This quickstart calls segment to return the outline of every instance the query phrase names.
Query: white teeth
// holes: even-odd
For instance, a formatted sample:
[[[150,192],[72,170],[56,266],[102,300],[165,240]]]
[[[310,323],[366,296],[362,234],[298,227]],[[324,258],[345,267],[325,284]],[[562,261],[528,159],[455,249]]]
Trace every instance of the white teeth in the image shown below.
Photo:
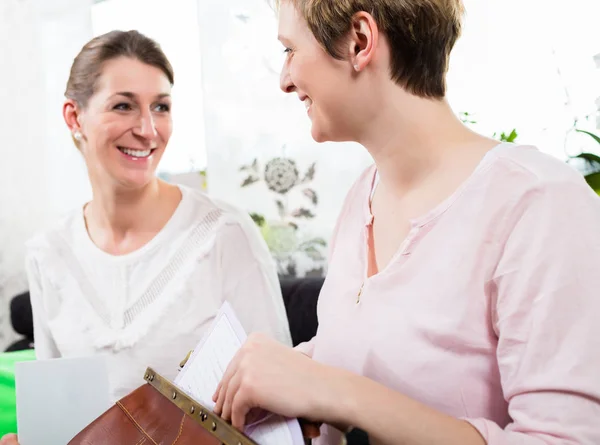
[[[305,107],[306,109],[310,108],[311,104],[312,106],[312,101],[308,98],[307,97],[304,101]]]
[[[118,147],[120,151],[130,156],[134,157],[143,158],[147,157],[151,154],[152,150],[135,150],[127,148],[122,147]]]

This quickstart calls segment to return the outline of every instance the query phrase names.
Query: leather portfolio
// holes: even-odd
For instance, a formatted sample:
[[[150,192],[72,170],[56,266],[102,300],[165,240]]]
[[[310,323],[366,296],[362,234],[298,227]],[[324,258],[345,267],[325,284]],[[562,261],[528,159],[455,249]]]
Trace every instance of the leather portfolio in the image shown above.
[[[181,391],[170,381],[148,368],[143,379],[147,382],[117,402],[70,441],[68,445],[220,445],[257,445],[256,443],[199,403]]]

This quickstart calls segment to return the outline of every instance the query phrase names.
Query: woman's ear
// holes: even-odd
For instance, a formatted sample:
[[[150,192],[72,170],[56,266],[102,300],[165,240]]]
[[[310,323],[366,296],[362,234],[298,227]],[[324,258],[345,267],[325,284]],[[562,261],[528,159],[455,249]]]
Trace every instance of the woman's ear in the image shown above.
[[[372,15],[364,11],[360,11],[353,16],[352,20],[352,24],[349,35],[349,52],[348,56],[354,70],[358,72],[363,70],[369,64],[373,58],[378,44],[379,32],[377,25]]]
[[[80,114],[80,109],[79,105],[75,101],[71,99],[67,99],[63,105],[63,117],[67,126],[74,137],[77,134],[81,135]]]

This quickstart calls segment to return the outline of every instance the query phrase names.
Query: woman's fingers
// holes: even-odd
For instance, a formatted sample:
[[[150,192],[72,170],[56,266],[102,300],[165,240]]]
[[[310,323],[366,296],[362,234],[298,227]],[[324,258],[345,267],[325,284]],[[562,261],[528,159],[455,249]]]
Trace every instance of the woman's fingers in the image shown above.
[[[222,380],[218,385],[216,390],[212,397],[213,402],[217,402],[222,385]]]
[[[226,384],[222,382],[221,382],[219,390],[217,394],[217,398],[215,402],[215,406],[213,409],[214,413],[218,415],[221,415],[224,402],[224,398],[226,391]]]
[[[248,413],[252,407],[248,400],[246,396],[246,392],[243,389],[236,392],[235,396],[232,401],[231,410],[232,411],[231,418],[232,425],[238,430],[243,431],[246,421],[246,417]]]
[[[16,434],[7,434],[0,439],[0,445],[19,445],[18,438]]]
[[[249,412],[254,408],[260,408],[266,411],[289,417],[307,416],[309,413],[314,414],[314,410],[310,407],[311,401],[318,398],[315,394],[323,390],[322,386],[314,383],[323,380],[316,376],[318,370],[311,359],[270,339],[257,335],[252,335],[230,363],[213,397],[215,404],[214,412],[224,419],[231,422],[234,427],[243,430]]]
[[[236,398],[240,387],[240,382],[239,373],[236,373],[230,380],[226,392],[223,396],[223,401],[221,417],[227,421],[231,420],[231,415],[233,400],[235,396]]]
[[[242,353],[241,349],[233,358],[229,364],[217,388],[217,390],[213,396],[213,400],[217,403],[216,404],[213,410],[217,415],[221,415],[223,407],[225,401],[225,397],[228,391],[228,386],[231,379],[235,374],[237,370],[240,357],[239,357]]]

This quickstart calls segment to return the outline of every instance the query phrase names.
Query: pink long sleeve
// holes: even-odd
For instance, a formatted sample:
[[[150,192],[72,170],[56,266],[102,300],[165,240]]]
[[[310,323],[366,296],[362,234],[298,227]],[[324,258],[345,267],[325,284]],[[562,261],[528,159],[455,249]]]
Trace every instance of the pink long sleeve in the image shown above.
[[[600,201],[576,170],[532,147],[503,144],[490,152],[460,189],[430,212],[412,221],[410,232],[387,267],[372,277],[367,277],[367,227],[373,223],[368,202],[376,169],[368,169],[349,193],[337,225],[327,277],[318,303],[319,331],[311,343],[312,359],[360,374],[451,416],[467,420],[479,430],[489,445],[600,445]],[[325,425],[317,444],[334,444],[340,435]]]
[[[521,211],[514,213],[519,219],[514,223],[494,278],[497,294],[494,324],[498,334],[497,356],[504,395],[512,421],[503,429],[492,422],[480,419],[472,421],[486,439],[489,445],[600,444],[600,237],[591,235],[600,231],[600,209],[590,189],[568,182],[559,181],[531,190],[517,205]]]

